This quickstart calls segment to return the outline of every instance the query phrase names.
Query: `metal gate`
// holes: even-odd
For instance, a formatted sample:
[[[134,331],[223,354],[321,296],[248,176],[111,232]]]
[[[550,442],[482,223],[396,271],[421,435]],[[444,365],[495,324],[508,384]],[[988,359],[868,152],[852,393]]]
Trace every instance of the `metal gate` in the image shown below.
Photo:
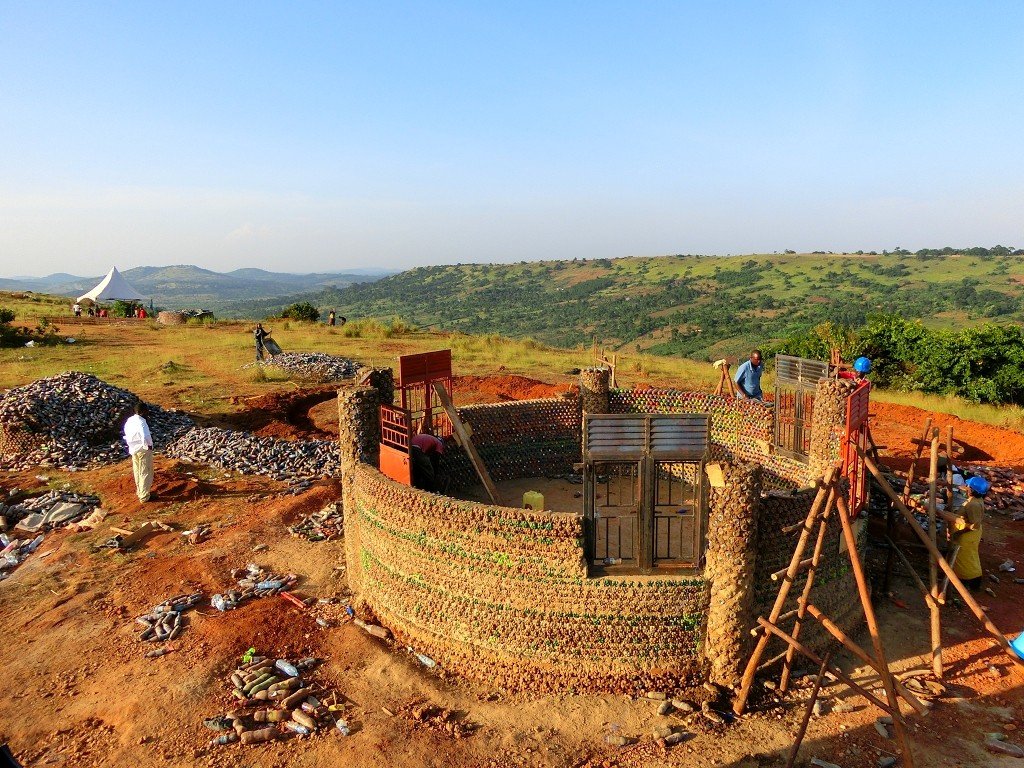
[[[868,443],[867,436],[869,424],[869,403],[870,385],[864,381],[850,395],[847,400],[846,427],[842,446],[843,472],[849,483],[849,508],[851,516],[856,517],[867,503],[869,488],[863,459],[858,450],[866,451]]]
[[[644,572],[660,569],[699,567],[703,554],[706,507],[703,469],[708,447],[710,418],[704,414],[680,415],[588,414],[584,418],[584,475],[586,548],[589,565],[602,570]]]
[[[824,362],[778,354],[775,359],[776,365],[775,406],[775,428],[774,443],[779,454],[798,459],[805,459],[809,456],[813,419],[814,399],[818,381],[828,376],[828,366]]]

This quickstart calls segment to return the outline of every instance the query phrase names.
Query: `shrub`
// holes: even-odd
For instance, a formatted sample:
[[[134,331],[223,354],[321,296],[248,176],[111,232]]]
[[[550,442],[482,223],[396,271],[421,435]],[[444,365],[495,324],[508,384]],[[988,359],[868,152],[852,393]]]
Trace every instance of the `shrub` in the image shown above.
[[[319,310],[309,302],[299,302],[291,305],[282,311],[281,317],[296,320],[310,322],[315,322],[319,320],[320,316]]]

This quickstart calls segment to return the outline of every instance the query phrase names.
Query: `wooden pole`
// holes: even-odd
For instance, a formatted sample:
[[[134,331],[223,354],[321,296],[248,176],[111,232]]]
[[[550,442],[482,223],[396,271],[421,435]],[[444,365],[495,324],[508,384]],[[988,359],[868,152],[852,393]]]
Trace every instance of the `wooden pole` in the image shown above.
[[[883,491],[894,503],[920,540],[936,559],[939,566],[945,573],[968,607],[995,641],[1016,664],[1024,666],[1024,661],[1014,652],[1006,638],[991,621],[939,551],[933,548],[929,537],[906,506],[892,488],[877,466],[866,456],[862,450],[858,449],[865,461],[865,465],[876,479]]]
[[[815,522],[823,506],[831,494],[837,468],[831,465],[825,473],[803,526],[792,560],[769,617],[769,622],[774,624],[781,615],[793,581],[798,572],[801,559]],[[732,708],[736,715],[741,715],[746,705],[757,669],[770,637],[767,633],[762,633],[753,652],[742,677],[740,689]]]
[[[902,717],[898,708],[894,710],[868,690],[854,681],[836,665],[830,664],[827,671],[831,672],[836,677],[879,709],[893,718],[894,722]],[[778,627],[770,623],[762,617],[758,619],[758,623],[765,629],[764,635],[773,634],[785,642],[795,646],[798,651],[814,663],[821,663],[822,659],[810,649],[786,633]]]
[[[833,489],[825,506],[825,510],[820,519],[818,533],[813,552],[809,569],[802,592],[798,600],[797,615],[791,635],[798,640],[810,593],[813,587],[815,576],[815,571],[819,564],[822,549],[827,527],[827,520],[834,503],[835,490]],[[793,646],[789,646],[781,675],[779,690],[784,693],[788,688],[793,658],[795,651]]]
[[[946,435],[946,455],[947,459],[946,474],[947,504],[947,511],[952,511],[953,499],[953,457],[954,453],[953,446],[953,429],[952,425],[948,425]]]
[[[915,458],[912,462],[908,474],[903,495],[903,500],[904,504],[908,503],[912,485],[915,477],[917,461],[920,459],[925,444],[931,431],[932,419],[929,417],[926,421],[921,440],[918,444]]]
[[[890,537],[886,536],[885,539],[889,546],[904,566],[916,585],[922,593],[926,605],[931,605],[933,597],[927,587],[903,552],[899,550],[895,543]]]
[[[788,759],[785,768],[793,768],[801,745],[805,735],[825,674],[831,655],[831,650],[824,654],[818,674],[813,686],[809,700]]]
[[[881,674],[884,670],[879,670],[877,661],[871,657],[863,648],[845,634],[840,627],[833,622],[811,603],[807,607],[807,613],[815,619],[839,642],[862,661],[870,666]],[[921,715],[926,715],[930,713],[930,709],[898,680],[894,678],[893,682],[897,693],[901,696]]]
[[[938,567],[934,556],[929,556],[929,584],[932,600],[928,602],[930,617],[931,651],[933,671],[937,679],[941,680],[943,675],[941,628],[941,616],[939,602]],[[934,550],[937,550],[937,494],[938,480],[939,430],[935,429],[932,436],[929,475],[928,517],[929,521],[929,536]]]
[[[900,713],[898,700],[880,636],[867,582],[859,556],[856,538],[852,528],[848,506],[842,495],[838,495],[836,501],[838,515],[843,528],[843,534],[847,544],[848,554],[862,604],[879,672],[889,705],[893,712],[893,725],[895,734],[902,751],[903,765],[907,768],[914,768],[913,757],[906,737],[905,726]]]

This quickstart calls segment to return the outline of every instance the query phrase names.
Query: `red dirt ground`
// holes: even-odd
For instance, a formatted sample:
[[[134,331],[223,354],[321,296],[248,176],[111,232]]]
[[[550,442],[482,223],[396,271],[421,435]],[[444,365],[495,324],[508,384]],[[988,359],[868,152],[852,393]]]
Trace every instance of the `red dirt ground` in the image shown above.
[[[424,670],[403,648],[378,641],[349,624],[323,629],[306,613],[275,597],[254,601],[222,615],[205,605],[188,614],[188,627],[167,657],[146,659],[150,645],[137,642],[133,618],[172,594],[200,588],[209,595],[230,585],[229,570],[252,562],[301,575],[299,593],[346,600],[343,542],[312,543],[288,536],[286,525],[338,498],[338,484],[324,481],[298,496],[276,482],[158,458],[155,502],[138,503],[127,463],[81,473],[48,472],[49,477],[98,494],[111,515],[96,531],[49,533],[39,551],[0,585],[0,661],[8,681],[8,695],[0,698],[0,737],[27,766],[191,766],[276,768],[331,765],[448,766],[658,766],[774,768],[784,763],[807,691],[797,690],[781,705],[755,700],[754,712],[728,728],[706,724],[701,718],[658,717],[655,702],[619,696],[514,696]],[[917,766],[1004,766],[1012,762],[986,754],[980,746],[984,732],[999,731],[1020,742],[1022,673],[985,641],[973,617],[952,606],[943,612],[948,694],[927,718],[909,717]],[[345,696],[352,737],[326,731],[307,740],[255,746],[206,747],[213,734],[200,721],[232,706],[223,677],[250,644],[269,654],[326,657],[320,678]],[[862,705],[856,712],[813,718],[798,765],[816,756],[847,768],[867,768],[896,747],[874,731],[876,712]],[[877,602],[888,657],[899,672],[927,668],[928,616],[913,584],[896,574],[892,599],[880,595]],[[333,410],[332,393],[305,391],[252,400],[221,425],[246,426],[291,437],[330,434],[313,414]],[[956,438],[992,464],[1024,465],[1024,435],[936,416],[936,425],[954,424]],[[456,385],[456,402],[558,395],[566,388],[520,377],[461,377]],[[875,403],[874,434],[896,458],[911,455],[926,414],[916,409]],[[981,556],[988,571],[1008,557],[1024,563],[1024,525],[993,514],[987,522]],[[1024,587],[1004,576],[983,599],[996,623],[1006,631],[1024,628]],[[460,739],[402,716],[411,703],[426,700],[463,713],[479,730]],[[119,555],[91,549],[110,536],[108,525],[137,525],[149,519],[164,521],[176,530],[151,537],[130,553]],[[651,741],[651,726],[666,723],[681,725],[695,737],[670,750]],[[3,489],[40,487],[34,472],[0,475]],[[214,528],[211,538],[190,547],[178,533],[203,522]],[[615,732],[640,740],[622,749],[605,744],[604,735]],[[847,659],[841,664],[859,680],[872,681],[870,671]],[[829,686],[828,696],[862,702],[840,686]]]

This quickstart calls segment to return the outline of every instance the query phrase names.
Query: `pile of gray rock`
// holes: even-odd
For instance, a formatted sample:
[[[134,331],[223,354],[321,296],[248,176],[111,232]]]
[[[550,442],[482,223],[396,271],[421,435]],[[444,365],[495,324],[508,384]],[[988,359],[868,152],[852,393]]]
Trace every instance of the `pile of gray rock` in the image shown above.
[[[210,427],[194,429],[166,448],[165,455],[190,462],[207,464],[247,475],[265,475],[278,480],[291,481],[328,476],[338,473],[340,467],[337,442],[329,441],[290,441],[261,437],[248,433]]]
[[[120,431],[139,398],[129,391],[113,386],[89,374],[71,371],[36,381],[28,385],[9,390],[0,397],[0,424],[6,432],[28,436],[35,447],[20,452],[4,451],[0,456],[0,468],[16,470],[47,466],[54,466],[63,469],[82,469],[98,463],[119,461],[128,455]],[[194,427],[188,414],[147,404],[147,417],[156,449],[161,449]]]
[[[279,367],[306,381],[323,383],[354,377],[360,365],[356,362],[346,358],[323,353],[297,352],[286,352],[275,356],[265,364]]]

